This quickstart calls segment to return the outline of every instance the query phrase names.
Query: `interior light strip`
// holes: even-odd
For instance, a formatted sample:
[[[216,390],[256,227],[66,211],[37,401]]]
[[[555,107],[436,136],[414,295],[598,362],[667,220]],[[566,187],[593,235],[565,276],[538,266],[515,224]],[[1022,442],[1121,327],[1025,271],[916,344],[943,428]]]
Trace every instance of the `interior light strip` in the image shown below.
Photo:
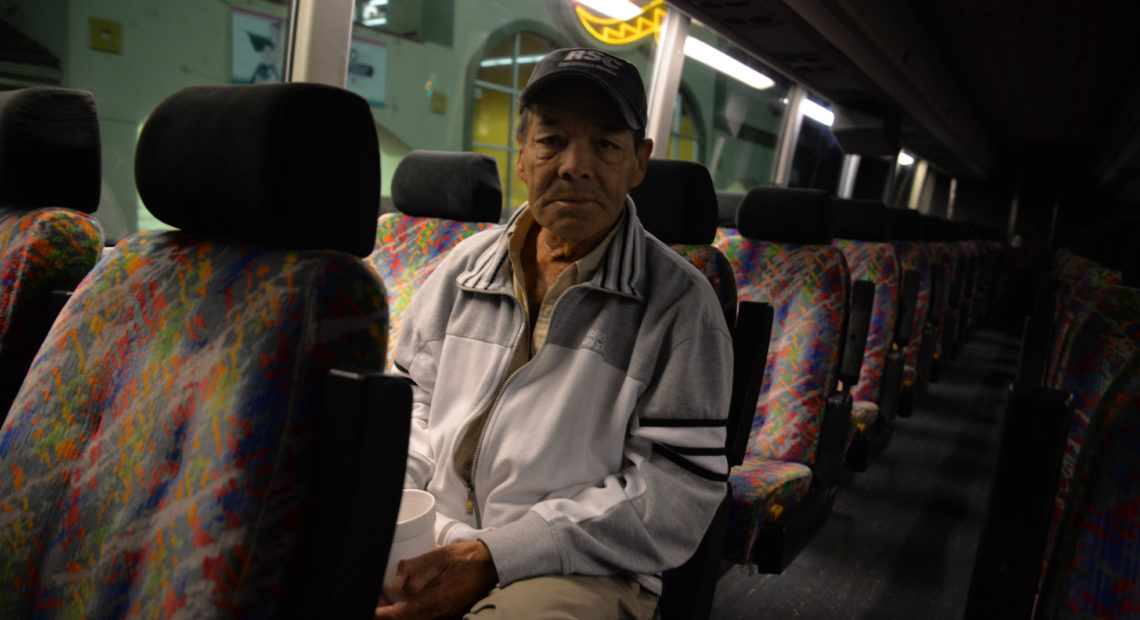
[[[803,115],[829,127],[833,124],[835,115],[832,111],[809,99],[805,98],[801,101],[800,112]]]
[[[685,42],[684,49],[685,55],[712,68],[738,80],[747,85],[759,90],[765,89],[773,86],[774,82],[771,78],[757,71],[704,42],[689,35]]]
[[[628,0],[578,0],[578,4],[588,8],[600,14],[616,19],[624,21],[632,19],[638,16],[642,12],[642,8],[634,4]]]
[[[493,58],[485,59],[480,62],[480,67],[510,66],[514,61],[511,57],[502,57],[500,58]],[[529,55],[518,57],[518,64],[531,64],[536,63],[544,57],[544,55]]]

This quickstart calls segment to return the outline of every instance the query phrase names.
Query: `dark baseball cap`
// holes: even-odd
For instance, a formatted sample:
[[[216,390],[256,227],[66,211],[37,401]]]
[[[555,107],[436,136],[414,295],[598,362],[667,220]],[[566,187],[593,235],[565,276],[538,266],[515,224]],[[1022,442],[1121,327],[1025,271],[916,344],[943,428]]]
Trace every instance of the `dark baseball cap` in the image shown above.
[[[647,109],[646,96],[641,77],[636,67],[623,59],[599,50],[586,48],[554,50],[538,62],[526,86],[518,98],[520,110],[530,103],[541,89],[557,81],[569,78],[587,79],[599,85],[615,102],[628,126],[635,130],[643,130],[647,123]]]

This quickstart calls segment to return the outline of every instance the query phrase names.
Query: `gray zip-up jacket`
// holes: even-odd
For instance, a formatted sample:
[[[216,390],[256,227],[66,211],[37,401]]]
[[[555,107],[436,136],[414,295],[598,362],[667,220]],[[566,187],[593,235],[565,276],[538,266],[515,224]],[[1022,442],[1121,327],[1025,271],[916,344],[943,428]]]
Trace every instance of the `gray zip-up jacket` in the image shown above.
[[[524,327],[523,309],[514,292],[506,226],[479,233],[453,248],[406,308],[394,355],[396,367],[415,382],[406,485],[433,492],[437,502],[436,537],[439,544],[478,539],[488,545],[502,585],[524,578],[552,574],[630,574],[651,591],[660,593],[659,573],[683,563],[696,548],[726,490],[725,425],[731,390],[732,352],[730,335],[711,287],[697,270],[642,228],[627,198],[629,213],[592,278],[567,289],[554,308],[547,340],[535,356],[508,379],[503,376]],[[470,489],[454,465],[455,446],[469,424],[490,407],[477,449]]]

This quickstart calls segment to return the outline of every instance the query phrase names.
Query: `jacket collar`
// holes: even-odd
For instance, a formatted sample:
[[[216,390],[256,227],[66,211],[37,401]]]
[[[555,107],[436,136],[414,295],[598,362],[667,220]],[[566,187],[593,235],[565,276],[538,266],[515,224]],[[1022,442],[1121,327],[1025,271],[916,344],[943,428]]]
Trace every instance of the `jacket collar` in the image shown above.
[[[637,217],[632,198],[626,196],[627,213],[621,230],[614,237],[601,264],[587,284],[597,288],[632,297],[641,300],[645,268],[645,232]],[[456,282],[462,288],[480,291],[513,294],[512,266],[509,257],[509,242],[507,232],[528,206],[525,202],[500,229],[497,240],[479,255],[472,266],[458,276]]]

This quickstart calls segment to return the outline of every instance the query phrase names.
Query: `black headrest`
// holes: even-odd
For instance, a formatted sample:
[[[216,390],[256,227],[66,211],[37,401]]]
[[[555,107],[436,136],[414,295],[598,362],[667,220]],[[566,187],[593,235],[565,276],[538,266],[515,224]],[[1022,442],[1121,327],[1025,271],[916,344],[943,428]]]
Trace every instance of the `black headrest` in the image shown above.
[[[885,204],[871,200],[841,199],[832,199],[835,204],[836,237],[843,239],[848,239],[879,242],[887,240],[887,217]]]
[[[920,241],[922,215],[917,211],[905,208],[886,208],[888,239],[895,241]]]
[[[629,192],[637,207],[637,214],[646,230],[666,244],[711,244],[715,238],[717,221],[717,206],[714,185],[707,169],[699,163],[677,160],[650,159],[643,182]]]
[[[33,208],[53,206],[93,213],[99,205],[101,186],[101,148],[97,109],[93,95],[89,92],[60,88],[37,87],[0,92],[0,201],[7,206]]]
[[[948,222],[936,216],[926,214],[922,214],[920,222],[920,240],[934,242],[946,241],[951,240],[952,236]]]
[[[739,206],[745,194],[742,192],[736,192],[724,190],[717,190],[716,195],[718,206],[718,217],[717,226],[727,228],[736,228],[736,214]]]
[[[741,235],[747,238],[785,243],[830,244],[834,237],[835,228],[834,207],[829,194],[823,190],[759,186],[751,189],[744,197],[737,211],[737,227]]]
[[[135,176],[139,194],[151,213],[166,223],[186,231],[298,249],[335,249],[366,257],[373,250],[380,199],[380,167],[378,141],[368,102],[345,89],[310,83],[254,85],[198,86],[177,91],[158,105],[145,124],[136,147]]]
[[[396,208],[406,215],[472,222],[498,222],[502,208],[502,193],[497,162],[492,156],[478,153],[417,150],[406,154],[399,163],[392,179],[392,199]]]

